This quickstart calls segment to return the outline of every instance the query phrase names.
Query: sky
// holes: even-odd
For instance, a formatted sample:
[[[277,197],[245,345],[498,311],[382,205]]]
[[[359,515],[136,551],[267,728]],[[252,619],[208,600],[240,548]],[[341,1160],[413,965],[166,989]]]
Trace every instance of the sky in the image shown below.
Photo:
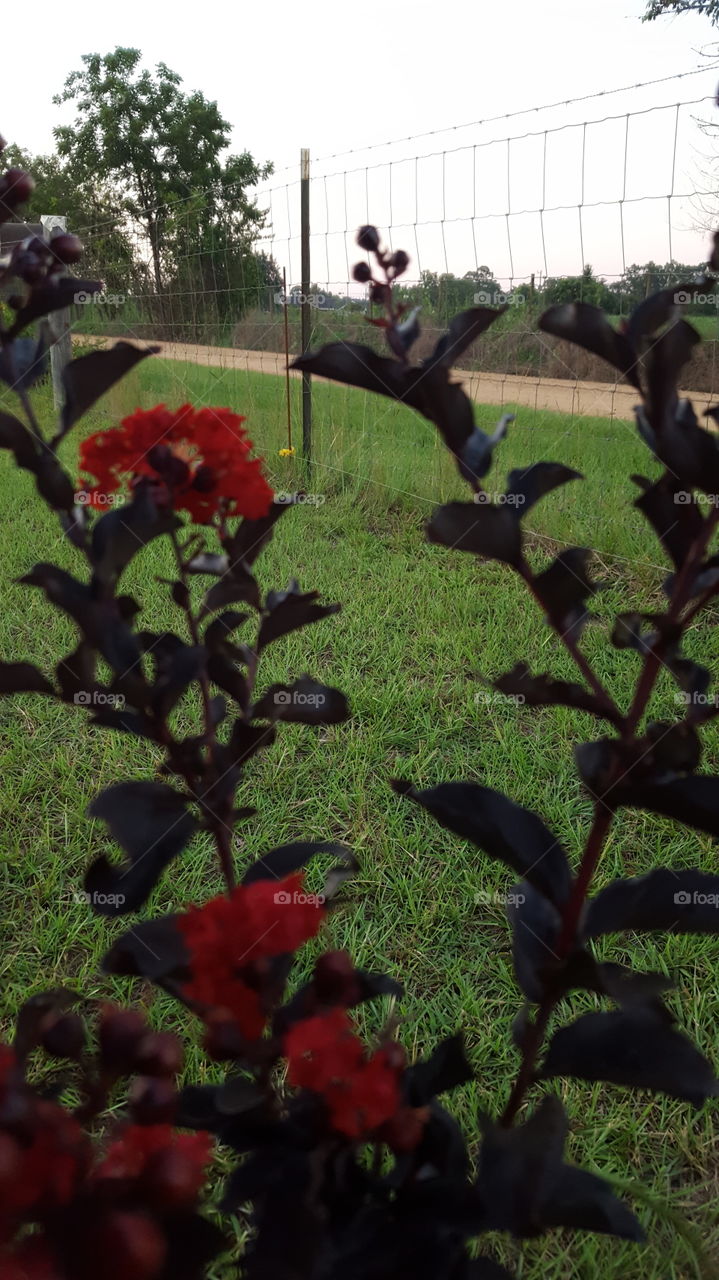
[[[533,272],[559,274],[580,270],[584,260],[610,277],[630,262],[657,259],[701,260],[707,236],[696,230],[697,212],[682,196],[700,183],[701,156],[714,150],[695,122],[712,115],[710,100],[676,110],[676,104],[713,96],[718,78],[717,33],[701,15],[687,15],[641,24],[645,0],[517,0],[499,5],[481,0],[445,0],[441,6],[420,0],[367,0],[355,7],[322,0],[245,5],[219,0],[183,8],[135,0],[112,6],[77,0],[61,20],[50,0],[37,0],[33,11],[45,34],[32,42],[32,94],[25,58],[5,59],[0,87],[0,133],[34,152],[51,149],[53,125],[71,121],[71,107],[53,107],[52,97],[85,52],[106,52],[120,44],[139,47],[149,65],[162,60],[183,77],[184,87],[213,97],[232,126],[232,147],[274,162],[276,171],[259,200],[270,212],[266,243],[295,281],[299,271],[297,163],[301,146],[312,152],[313,279],[336,285],[347,279],[353,226],[369,217],[412,255],[414,275],[422,268],[462,272],[485,263],[507,287]],[[4,47],[25,47],[18,8],[4,16]],[[606,92],[701,67],[704,73],[615,96]],[[540,112],[542,105],[602,92],[608,96]],[[526,110],[529,115],[459,128],[473,122]],[[584,123],[615,115],[623,118],[582,128]],[[624,166],[626,114],[632,114]],[[624,226],[618,217],[622,193]]]

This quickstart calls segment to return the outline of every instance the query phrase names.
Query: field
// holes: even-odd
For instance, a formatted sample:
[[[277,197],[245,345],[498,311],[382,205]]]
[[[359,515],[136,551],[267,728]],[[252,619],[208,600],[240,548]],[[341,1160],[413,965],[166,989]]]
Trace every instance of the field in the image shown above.
[[[317,498],[288,512],[258,567],[262,584],[281,588],[291,576],[343,605],[341,614],[272,647],[259,686],[305,671],[346,691],[354,713],[350,721],[322,732],[287,726],[275,747],[250,770],[238,803],[256,802],[259,815],[238,829],[237,855],[241,863],[282,842],[298,838],[346,840],[357,852],[362,869],[330,927],[333,944],[348,947],[359,964],[387,969],[405,983],[401,1037],[414,1055],[461,1026],[478,1077],[453,1103],[464,1126],[476,1133],[476,1110],[499,1110],[517,1063],[508,1028],[519,1004],[502,906],[485,904],[485,895],[510,888],[508,875],[394,797],[388,779],[401,775],[423,786],[449,779],[481,780],[540,812],[578,859],[590,810],[570,763],[573,743],[599,734],[589,717],[554,707],[534,712],[489,698],[481,677],[499,675],[520,659],[564,678],[575,678],[571,665],[508,570],[426,544],[422,524],[436,501],[466,495],[429,426],[409,411],[356,392],[324,385],[315,387],[315,464],[309,478],[277,452],[286,442],[282,379],[150,360],[87,418],[88,432],[136,406],[191,401],[230,406],[245,414],[278,491],[307,490]],[[0,702],[0,765],[3,783],[5,882],[2,955],[4,985],[15,1006],[41,988],[77,980],[94,995],[128,996],[128,986],[98,977],[98,957],[124,926],[96,920],[74,897],[89,859],[108,848],[102,827],[84,817],[92,796],[122,775],[150,777],[157,761],[134,739],[88,730],[83,713],[28,696]],[[604,1086],[559,1084],[573,1123],[569,1158],[612,1179],[633,1203],[649,1234],[643,1248],[599,1236],[547,1237],[517,1250],[493,1241],[524,1280],[677,1280],[715,1276],[719,1245],[719,1154],[716,1144],[717,1103],[692,1112],[686,1104]],[[583,647],[626,707],[639,659],[608,644],[605,625],[620,608],[652,608],[666,570],[658,545],[633,508],[632,472],[657,472],[630,424],[522,410],[501,447],[487,488],[499,492],[509,468],[545,457],[575,465],[587,478],[547,497],[529,516],[531,559],[539,566],[567,542],[595,548],[597,574],[605,581]],[[73,554],[31,494],[31,479],[0,458],[0,519],[3,531],[1,657],[32,660],[44,670],[73,646],[71,628],[51,612],[42,595],[14,581],[38,559],[73,567]],[[670,1002],[682,1026],[716,1064],[719,1039],[719,937],[638,936],[607,941],[606,956],[675,976]],[[602,882],[657,865],[717,867],[710,840],[636,811],[622,816],[613,829],[601,873]],[[150,905],[157,914],[212,895],[220,886],[208,849],[199,839],[155,891]],[[149,603],[141,619],[146,628],[179,625],[154,578],[170,569],[165,547],[153,546],[129,572],[126,589]],[[670,719],[677,709],[673,685],[661,680],[651,710]],[[715,642],[706,634],[689,637],[689,655],[715,666]],[[705,733],[705,770],[719,764],[717,729]],[[563,1021],[594,1002],[582,996],[562,1008]],[[492,408],[477,407],[480,425],[494,422]],[[72,471],[77,438],[62,447]],[[50,407],[46,391],[38,397],[46,417]],[[296,421],[301,388],[293,382]]]

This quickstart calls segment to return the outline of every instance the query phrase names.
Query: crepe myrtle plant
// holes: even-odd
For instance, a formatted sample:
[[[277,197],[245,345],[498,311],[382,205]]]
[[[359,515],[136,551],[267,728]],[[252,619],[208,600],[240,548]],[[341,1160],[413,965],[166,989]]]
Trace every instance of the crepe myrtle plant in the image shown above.
[[[510,472],[501,501],[492,501],[482,484],[511,418],[504,417],[490,436],[474,425],[471,403],[450,368],[505,309],[474,308],[457,316],[425,361],[411,362],[420,323],[393,303],[392,282],[407,268],[408,254],[383,249],[376,227],[364,226],[356,239],[369,258],[353,270],[386,314],[373,322],[385,331],[390,356],[356,343],[333,343],[297,359],[294,367],[404,402],[435,424],[473,499],[436,508],[425,530],[431,543],[502,563],[519,576],[579,671],[576,683],[519,664],[493,681],[495,689],[531,707],[561,705],[591,713],[607,730],[575,750],[576,769],[594,811],[577,867],[540,816],[499,792],[474,782],[455,781],[420,790],[404,779],[392,783],[397,792],[429,812],[437,822],[522,878],[509,897],[514,969],[522,1001],[511,1026],[520,1064],[498,1121],[487,1121],[479,1156],[478,1194],[488,1220],[522,1238],[559,1222],[638,1237],[635,1221],[596,1179],[561,1162],[567,1119],[556,1096],[535,1097],[548,1080],[571,1078],[658,1092],[700,1106],[719,1091],[713,1067],[677,1026],[662,997],[672,984],[664,975],[602,961],[595,955],[595,940],[627,931],[719,933],[719,876],[694,869],[659,867],[644,876],[620,878],[595,893],[594,883],[612,823],[620,809],[642,809],[719,838],[719,779],[701,771],[701,727],[719,714],[719,702],[708,693],[711,673],[683,654],[683,637],[719,590],[719,555],[711,549],[719,518],[719,449],[716,435],[701,427],[691,402],[678,394],[679,378],[701,336],[682,316],[682,304],[719,272],[719,232],[703,277],[659,291],[640,304],[618,331],[597,307],[580,302],[551,307],[540,319],[540,329],[605,359],[637,391],[636,424],[652,461],[653,476],[633,475],[636,509],[656,534],[670,569],[663,586],[664,608],[619,613],[607,640],[640,665],[630,705],[621,707],[580,646],[591,600],[600,585],[593,576],[590,550],[571,546],[537,571],[529,563],[522,517],[555,488],[583,477],[559,461],[537,461]],[[684,716],[648,721],[647,707],[662,670],[678,683]],[[604,1007],[564,1023],[573,992],[592,992]],[[719,421],[719,407],[706,412]]]
[[[697,904],[668,916],[661,881],[620,882],[585,906],[589,869],[572,876],[562,850],[539,818],[491,792],[465,784],[410,794],[526,876],[525,902],[515,922],[517,970],[530,1009],[515,1024],[523,1064],[503,1117],[480,1117],[481,1141],[473,1162],[458,1124],[437,1099],[473,1078],[459,1036],[449,1036],[425,1059],[409,1065],[391,1017],[371,1039],[360,1034],[354,1010],[402,990],[390,976],[359,969],[345,951],[323,950],[301,978],[294,963],[304,945],[318,938],[355,859],[345,845],[299,841],[270,850],[238,872],[232,838],[236,823],[253,815],[234,801],[244,768],[287,720],[337,724],[349,715],[344,695],[309,678],[257,691],[262,653],[275,639],[336,611],[296,585],[264,594],[255,575],[256,560],[288,506],[277,503],[239,417],[228,409],[158,408],[138,412],[81,443],[76,480],[61,465],[56,447],[105,391],[153,350],[124,342],[70,362],[64,374],[64,402],[56,431],[46,437],[29,396],[44,354],[27,326],[71,302],[79,283],[64,272],[82,253],[73,243],[19,246],[2,269],[1,378],[19,401],[18,412],[0,411],[0,443],[34,479],[39,496],[56,513],[77,558],[74,573],[40,562],[21,578],[71,620],[78,642],[48,677],[24,658],[0,664],[0,693],[35,693],[70,705],[98,731],[131,734],[151,744],[156,776],[109,785],[89,806],[122,851],[120,862],[99,857],[86,872],[85,893],[95,912],[111,917],[141,912],[164,872],[204,832],[215,850],[224,892],[173,914],[138,917],[115,940],[102,961],[105,972],[156,986],[201,1030],[202,1082],[181,1079],[184,1047],[176,1034],[151,1027],[145,1010],[118,1007],[65,988],[34,994],[19,1011],[13,1044],[0,1046],[0,1278],[6,1280],[196,1280],[223,1264],[250,1280],[507,1280],[510,1271],[472,1242],[490,1230],[523,1238],[566,1227],[641,1239],[639,1222],[602,1179],[563,1160],[568,1123],[559,1097],[549,1093],[520,1124],[514,1120],[534,1079],[573,1072],[657,1087],[697,1101],[715,1090],[710,1067],[673,1026],[661,1002],[662,981],[593,960],[590,939],[610,928],[665,925],[703,930],[713,924]],[[602,687],[561,685],[522,669],[511,676],[531,701],[563,700],[594,710],[621,732],[581,755],[582,774],[600,798],[585,863],[597,863],[601,816],[628,802],[673,811],[693,803],[694,822],[713,831],[713,789],[700,802],[682,788],[708,781],[689,776],[697,714],[679,735],[655,731],[642,758],[638,727],[643,700],[631,728]],[[407,388],[439,426],[476,492],[492,446],[473,429],[470,404],[449,378],[450,360],[496,313],[474,313],[456,320],[422,372],[407,359],[414,324],[393,307],[390,286],[407,262],[378,252],[393,359],[373,368],[401,398]],[[665,521],[672,485],[644,485],[641,503],[675,560],[669,619],[624,619],[616,637],[644,655],[643,701],[663,661],[693,690],[709,680],[680,656],[679,641],[687,616],[712,594],[714,569],[704,559],[710,534],[696,511],[681,507],[679,535]],[[434,537],[504,559],[526,578],[581,663],[578,639],[592,587],[584,561],[563,562],[535,581],[524,563],[517,512],[481,506],[454,504],[433,518]],[[158,585],[178,612],[177,631],[143,631],[140,605],[120,583],[129,563],[159,537],[169,541],[176,573]],[[671,343],[651,377],[655,391],[641,424],[660,456],[678,453],[676,431],[705,439],[683,408],[678,426],[655,410],[659,402],[678,412],[671,370],[679,365]],[[562,996],[582,985],[612,997],[620,1010],[557,1033],[540,1068],[542,1032]],[[542,464],[510,482],[532,501],[570,475]],[[0,216],[10,217],[32,180],[11,170],[0,182]],[[375,353],[342,347],[345,372],[372,369]],[[331,858],[322,893],[309,892],[305,867]],[[699,873],[682,873],[672,890],[708,886]],[[222,1151],[224,1183],[209,1174],[216,1149]],[[199,720],[189,737],[179,728],[194,706]],[[335,372],[332,351],[309,359]],[[697,464],[706,482],[710,441]],[[237,1249],[238,1222],[248,1247]]]
[[[76,477],[63,467],[57,447],[105,391],[156,350],[125,342],[71,361],[63,373],[64,398],[56,430],[47,435],[30,395],[45,366],[44,338],[27,334],[28,327],[103,285],[67,274],[83,253],[79,240],[64,235],[48,244],[29,238],[0,267],[0,376],[6,388],[0,422],[0,445],[32,476],[40,499],[56,514],[76,557],[74,572],[40,561],[21,577],[75,625],[77,642],[48,676],[24,657],[0,662],[0,694],[40,694],[87,716],[93,730],[134,735],[152,745],[154,776],[114,782],[91,801],[89,813],[104,823],[123,856],[95,858],[84,879],[85,896],[95,912],[111,918],[141,912],[165,871],[203,832],[215,851],[225,890],[204,904],[136,921],[114,941],[103,962],[106,973],[140,979],[166,992],[202,1028],[203,1083],[178,1083],[184,1052],[178,1036],[150,1026],[145,1011],[99,1002],[65,988],[35,994],[20,1009],[12,1045],[0,1045],[0,1278],[8,1280],[190,1280],[201,1277],[230,1243],[221,1217],[240,1217],[250,1245],[228,1263],[251,1280],[412,1275],[491,1278],[508,1274],[489,1258],[468,1260],[467,1240],[492,1224],[468,1179],[469,1163],[461,1133],[436,1098],[472,1077],[458,1037],[448,1037],[427,1060],[408,1066],[392,1020],[370,1042],[361,1038],[351,1010],[378,997],[402,994],[392,977],[359,969],[345,951],[322,951],[303,982],[292,975],[297,952],[319,933],[337,890],[356,862],[344,844],[297,842],[269,850],[238,875],[233,840],[234,826],[254,813],[234,800],[243,772],[257,752],[270,746],[283,720],[323,726],[344,721],[350,713],[344,694],[307,676],[258,691],[261,655],[276,639],[337,612],[297,585],[264,593],[255,575],[255,563],[289,505],[277,502],[239,416],[228,409],[156,406],[86,438],[80,445]],[[123,588],[123,574],[151,542],[167,538],[176,571],[157,583],[179,618],[176,630],[143,630],[140,603]],[[0,180],[0,218],[10,219],[33,189],[30,175],[11,169]],[[321,894],[309,893],[304,868],[312,858],[333,859]],[[232,1168],[220,1195],[207,1170],[218,1145]],[[189,735],[181,727],[195,709],[198,719]]]

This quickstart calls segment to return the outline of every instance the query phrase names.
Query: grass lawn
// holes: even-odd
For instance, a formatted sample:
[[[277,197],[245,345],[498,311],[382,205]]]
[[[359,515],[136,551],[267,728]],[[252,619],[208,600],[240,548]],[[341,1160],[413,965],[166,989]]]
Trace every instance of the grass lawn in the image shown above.
[[[148,360],[87,419],[89,432],[137,405],[192,401],[231,406],[246,414],[257,448],[265,453],[277,490],[308,489],[322,500],[288,512],[258,566],[261,583],[280,588],[290,576],[343,604],[342,613],[271,647],[259,685],[307,672],[346,691],[354,713],[350,722],[321,731],[285,725],[277,744],[251,767],[237,803],[256,802],[259,815],[238,828],[237,855],[241,864],[276,844],[299,838],[345,840],[357,851],[362,869],[329,929],[333,945],[348,946],[359,965],[386,968],[405,982],[402,1039],[414,1055],[461,1026],[478,1078],[453,1103],[467,1131],[475,1133],[477,1108],[498,1112],[518,1063],[508,1030],[520,1001],[512,973],[509,933],[501,905],[485,905],[485,894],[510,888],[509,875],[392,794],[387,781],[398,774],[423,785],[454,779],[480,780],[539,812],[578,860],[591,811],[571,766],[572,745],[602,732],[588,716],[559,708],[533,711],[485,698],[480,676],[498,675],[523,658],[535,669],[574,679],[572,665],[509,570],[425,544],[421,524],[437,500],[467,495],[429,425],[407,410],[358,392],[325,385],[315,386],[315,466],[304,481],[298,460],[277,457],[286,437],[283,379]],[[125,925],[100,921],[73,899],[89,859],[108,848],[103,826],[83,816],[97,790],[123,777],[151,777],[157,761],[151,747],[119,734],[88,729],[83,713],[27,696],[0,702],[5,890],[1,959],[8,1015],[30,993],[63,982],[79,982],[92,993],[130,997],[129,984],[99,978],[98,958]],[[624,1187],[649,1232],[646,1247],[591,1235],[551,1235],[518,1249],[497,1238],[499,1253],[526,1280],[662,1280],[717,1275],[710,1259],[719,1257],[719,1155],[716,1144],[717,1103],[693,1112],[686,1104],[607,1086],[559,1082],[573,1124],[569,1157]],[[666,570],[660,549],[632,504],[630,473],[658,471],[628,423],[520,410],[486,487],[500,491],[509,468],[543,458],[568,462],[587,476],[547,498],[530,513],[532,559],[540,566],[565,542],[593,547],[605,583],[583,647],[626,707],[640,659],[607,643],[606,624],[620,608],[651,608]],[[51,612],[42,595],[13,581],[39,559],[83,570],[32,493],[31,477],[0,459],[0,515],[3,553],[0,657],[33,660],[45,671],[74,644],[71,626]],[[669,999],[680,1023],[716,1064],[719,1060],[719,938],[637,935],[606,941],[606,957],[674,975],[677,989]],[[624,813],[612,829],[600,881],[666,864],[715,870],[716,852],[709,839],[644,813]],[[218,892],[220,880],[201,838],[162,880],[149,905],[158,914]],[[153,575],[169,572],[166,548],[154,545],[128,571],[125,589],[147,602],[140,621],[148,629],[181,624]],[[690,655],[715,667],[716,641],[708,630],[687,642]],[[667,676],[658,685],[652,711],[669,719],[679,710]],[[705,732],[705,770],[716,770],[719,740],[715,727]],[[562,1006],[563,1022],[595,1003],[587,995]],[[476,406],[479,423],[493,423],[496,411]],[[300,383],[292,382],[295,422],[299,423]],[[72,471],[77,437],[62,446]],[[369,1016],[370,1031],[388,1010],[377,1008]],[[49,415],[49,392],[40,392],[40,410]]]

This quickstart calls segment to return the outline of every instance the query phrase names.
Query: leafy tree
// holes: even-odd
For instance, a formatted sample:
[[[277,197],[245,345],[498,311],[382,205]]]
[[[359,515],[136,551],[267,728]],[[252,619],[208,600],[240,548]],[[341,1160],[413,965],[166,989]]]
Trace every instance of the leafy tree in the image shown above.
[[[230,137],[230,125],[222,116],[216,103],[208,101],[201,92],[185,93],[180,89],[181,77],[162,62],[152,72],[142,67],[140,50],[120,47],[106,55],[83,55],[83,68],[70,74],[55,103],[73,102],[78,113],[73,124],[54,130],[60,155],[68,160],[81,183],[100,174],[124,189],[124,210],[142,226],[149,239],[155,290],[162,295],[166,277],[176,272],[182,236],[185,255],[212,253],[212,231],[220,222],[232,233],[233,243],[247,243],[262,222],[262,213],[252,203],[247,192],[271,171],[271,166],[257,164],[249,152],[225,156]]]
[[[707,16],[713,24],[719,24],[719,0],[650,0],[642,21],[649,21],[668,14],[697,13]]]
[[[604,280],[595,276],[591,265],[586,264],[580,276],[548,277],[543,291],[545,303],[557,303],[570,302],[578,300],[610,310],[614,309],[615,297]]]
[[[68,231],[83,234],[84,260],[87,270],[101,277],[108,291],[126,293],[133,284],[137,285],[144,276],[143,264],[134,259],[131,239],[121,209],[121,197],[111,184],[91,175],[79,183],[64,160],[56,154],[34,156],[28,151],[16,146],[9,146],[5,153],[9,164],[36,175],[37,186],[24,210],[23,221],[36,222],[44,215],[66,216]],[[92,229],[92,235],[85,234],[86,229]]]

